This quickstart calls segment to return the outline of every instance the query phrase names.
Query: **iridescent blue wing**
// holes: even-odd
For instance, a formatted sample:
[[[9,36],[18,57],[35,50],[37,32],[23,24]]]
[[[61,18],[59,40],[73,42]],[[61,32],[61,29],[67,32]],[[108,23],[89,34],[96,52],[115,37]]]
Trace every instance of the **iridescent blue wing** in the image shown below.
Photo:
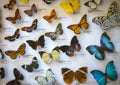
[[[110,38],[109,37],[106,33],[107,32],[104,32],[101,37],[100,43],[101,41],[101,45],[106,51],[111,52],[115,51],[114,50],[114,46],[112,42],[110,42]]]
[[[104,48],[103,50],[102,48],[95,45],[91,45],[86,48],[88,52],[92,55],[95,55],[96,58],[100,60],[104,60],[105,56],[104,52]]]
[[[96,70],[95,70],[91,71],[91,72],[93,76],[96,80],[98,84],[99,85],[105,85],[107,80],[105,74],[100,71]]]
[[[117,80],[118,76],[118,74],[117,74],[115,66],[114,67],[113,61],[111,61],[107,64],[106,69],[106,74],[110,80]]]

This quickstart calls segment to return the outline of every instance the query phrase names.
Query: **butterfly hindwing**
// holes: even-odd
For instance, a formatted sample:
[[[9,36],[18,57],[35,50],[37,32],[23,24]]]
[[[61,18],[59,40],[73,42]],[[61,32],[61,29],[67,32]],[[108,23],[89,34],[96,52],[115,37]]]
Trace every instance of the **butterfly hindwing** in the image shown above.
[[[4,78],[5,76],[5,70],[2,66],[0,69],[0,78]]]
[[[4,59],[4,55],[2,49],[0,49],[0,59]]]

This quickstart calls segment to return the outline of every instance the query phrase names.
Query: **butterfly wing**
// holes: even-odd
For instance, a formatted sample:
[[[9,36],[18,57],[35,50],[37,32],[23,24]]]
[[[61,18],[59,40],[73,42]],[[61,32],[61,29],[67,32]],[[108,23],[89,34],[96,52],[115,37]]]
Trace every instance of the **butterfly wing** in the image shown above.
[[[101,37],[100,43],[101,41],[101,45],[106,51],[113,52],[114,50],[114,46],[112,42],[110,42],[110,38],[109,37],[106,33],[107,32],[104,32]]]
[[[29,65],[25,65],[27,64],[20,66],[24,69],[29,72],[33,72],[33,67],[32,67]]]
[[[18,49],[18,51],[17,51],[19,55],[24,55],[25,53],[26,44],[24,42]]]
[[[49,37],[53,40],[56,40],[56,36],[57,37],[55,33],[56,32],[49,32],[45,33],[45,36]]]
[[[14,17],[6,17],[6,21],[7,20],[13,23],[14,25],[16,22],[16,18]]]
[[[29,40],[26,41],[32,49],[36,50],[37,49],[37,45],[35,41]]]
[[[93,1],[89,1],[85,3],[84,4],[84,5],[91,8],[92,9],[96,9],[97,8],[97,4]]]
[[[59,23],[56,28],[56,32],[55,30],[56,35],[60,35],[63,34],[62,25],[63,24]]]
[[[16,4],[16,0],[10,0],[9,3],[3,6],[5,8],[9,8],[7,9],[12,10],[14,5]]]
[[[26,10],[23,12],[29,16],[32,16],[33,14],[31,9],[30,10]]]
[[[81,67],[83,68],[78,68],[80,69],[76,71],[75,74],[75,80],[76,78],[79,83],[84,83],[86,81],[87,77],[87,72],[88,74],[87,67]]]
[[[79,10],[80,6],[80,1],[78,0],[70,0],[70,4],[71,4],[74,11],[75,12]]]
[[[31,67],[37,69],[39,66],[38,61],[36,57],[34,57],[31,64],[30,65]]]
[[[56,20],[57,18],[56,12],[54,8],[51,12],[50,16],[54,19]]]
[[[43,58],[43,61],[47,64],[49,64],[52,60],[51,56],[49,56],[51,55],[46,52],[42,51],[39,52],[39,53],[41,57],[42,60]]]
[[[17,80],[13,80],[9,81],[6,85],[21,85],[21,83]]]
[[[22,3],[27,4],[29,1],[30,0],[20,0]]]
[[[105,85],[107,83],[107,79],[104,73],[98,70],[95,70],[91,71],[91,72],[93,76],[96,80],[99,85]]]
[[[58,61],[60,57],[59,55],[59,51],[54,49],[51,53],[52,57],[52,58],[54,61]]]
[[[107,70],[105,70],[107,75],[110,80],[117,80],[118,79],[118,75],[116,71],[116,69],[113,63],[113,61],[111,61],[107,64],[106,69]]]
[[[19,11],[19,9],[16,9],[15,14],[15,18],[18,20],[22,19],[21,18]]]
[[[48,85],[48,80],[47,82],[46,77],[40,76],[36,76],[35,79],[40,85]]]
[[[42,49],[45,45],[45,42],[44,35],[43,35],[41,36],[40,36],[37,42],[40,47],[41,45]]]
[[[35,13],[37,13],[37,9],[35,4],[33,4],[31,8],[31,10]]]
[[[74,76],[74,72],[71,70],[67,68],[62,68],[61,70],[64,82],[67,84],[71,84],[73,81]]]
[[[0,69],[0,78],[4,78],[5,76],[5,70],[2,66]]]
[[[0,59],[3,59],[4,57],[4,55],[1,49],[0,50]]]
[[[88,52],[92,55],[95,55],[95,59],[96,58],[100,60],[104,60],[105,56],[104,51],[104,49],[95,45],[91,45],[86,48]]]
[[[16,80],[23,80],[24,78],[22,74],[15,68],[14,69],[14,73]]]
[[[54,1],[56,0],[43,0],[45,3],[50,4]]]

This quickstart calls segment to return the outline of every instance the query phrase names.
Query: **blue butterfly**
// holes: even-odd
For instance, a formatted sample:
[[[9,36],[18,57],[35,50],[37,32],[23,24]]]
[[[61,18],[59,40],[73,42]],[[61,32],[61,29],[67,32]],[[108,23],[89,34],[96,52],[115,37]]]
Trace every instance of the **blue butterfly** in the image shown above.
[[[99,85],[105,85],[107,82],[107,78],[113,81],[117,80],[118,79],[118,75],[116,71],[115,67],[113,63],[113,61],[111,61],[107,64],[106,68],[105,73],[102,72],[98,70],[95,70],[91,71],[92,74],[96,80]]]
[[[100,42],[101,46],[91,45],[86,48],[88,52],[92,55],[95,55],[96,58],[100,60],[104,60],[105,56],[104,50],[105,51],[112,52],[114,52],[114,46],[112,42],[110,42],[110,39],[106,33],[107,32],[104,32],[101,37],[101,38]]]

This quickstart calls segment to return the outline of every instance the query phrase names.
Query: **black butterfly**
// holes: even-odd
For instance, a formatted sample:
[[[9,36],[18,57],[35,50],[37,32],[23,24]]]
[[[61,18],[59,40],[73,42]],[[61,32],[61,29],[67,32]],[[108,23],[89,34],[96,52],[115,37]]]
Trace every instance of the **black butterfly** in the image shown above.
[[[36,57],[34,57],[31,64],[29,65],[21,65],[23,66],[21,67],[29,72],[33,72],[33,69],[37,69],[39,66],[38,61]]]
[[[18,80],[23,80],[24,78],[24,77],[15,67],[14,69],[14,73],[15,79],[8,82],[6,85],[21,85],[20,81]]]
[[[5,76],[5,70],[2,66],[0,69],[0,78],[4,78]]]
[[[56,0],[43,0],[45,3],[50,4],[54,1]]]
[[[0,59],[3,59],[4,57],[4,55],[1,49],[0,50]]]
[[[25,41],[31,46],[29,47],[32,47],[35,51],[39,45],[40,46],[43,48],[45,44],[45,42],[44,35],[43,35],[39,37],[37,41],[29,40]]]

